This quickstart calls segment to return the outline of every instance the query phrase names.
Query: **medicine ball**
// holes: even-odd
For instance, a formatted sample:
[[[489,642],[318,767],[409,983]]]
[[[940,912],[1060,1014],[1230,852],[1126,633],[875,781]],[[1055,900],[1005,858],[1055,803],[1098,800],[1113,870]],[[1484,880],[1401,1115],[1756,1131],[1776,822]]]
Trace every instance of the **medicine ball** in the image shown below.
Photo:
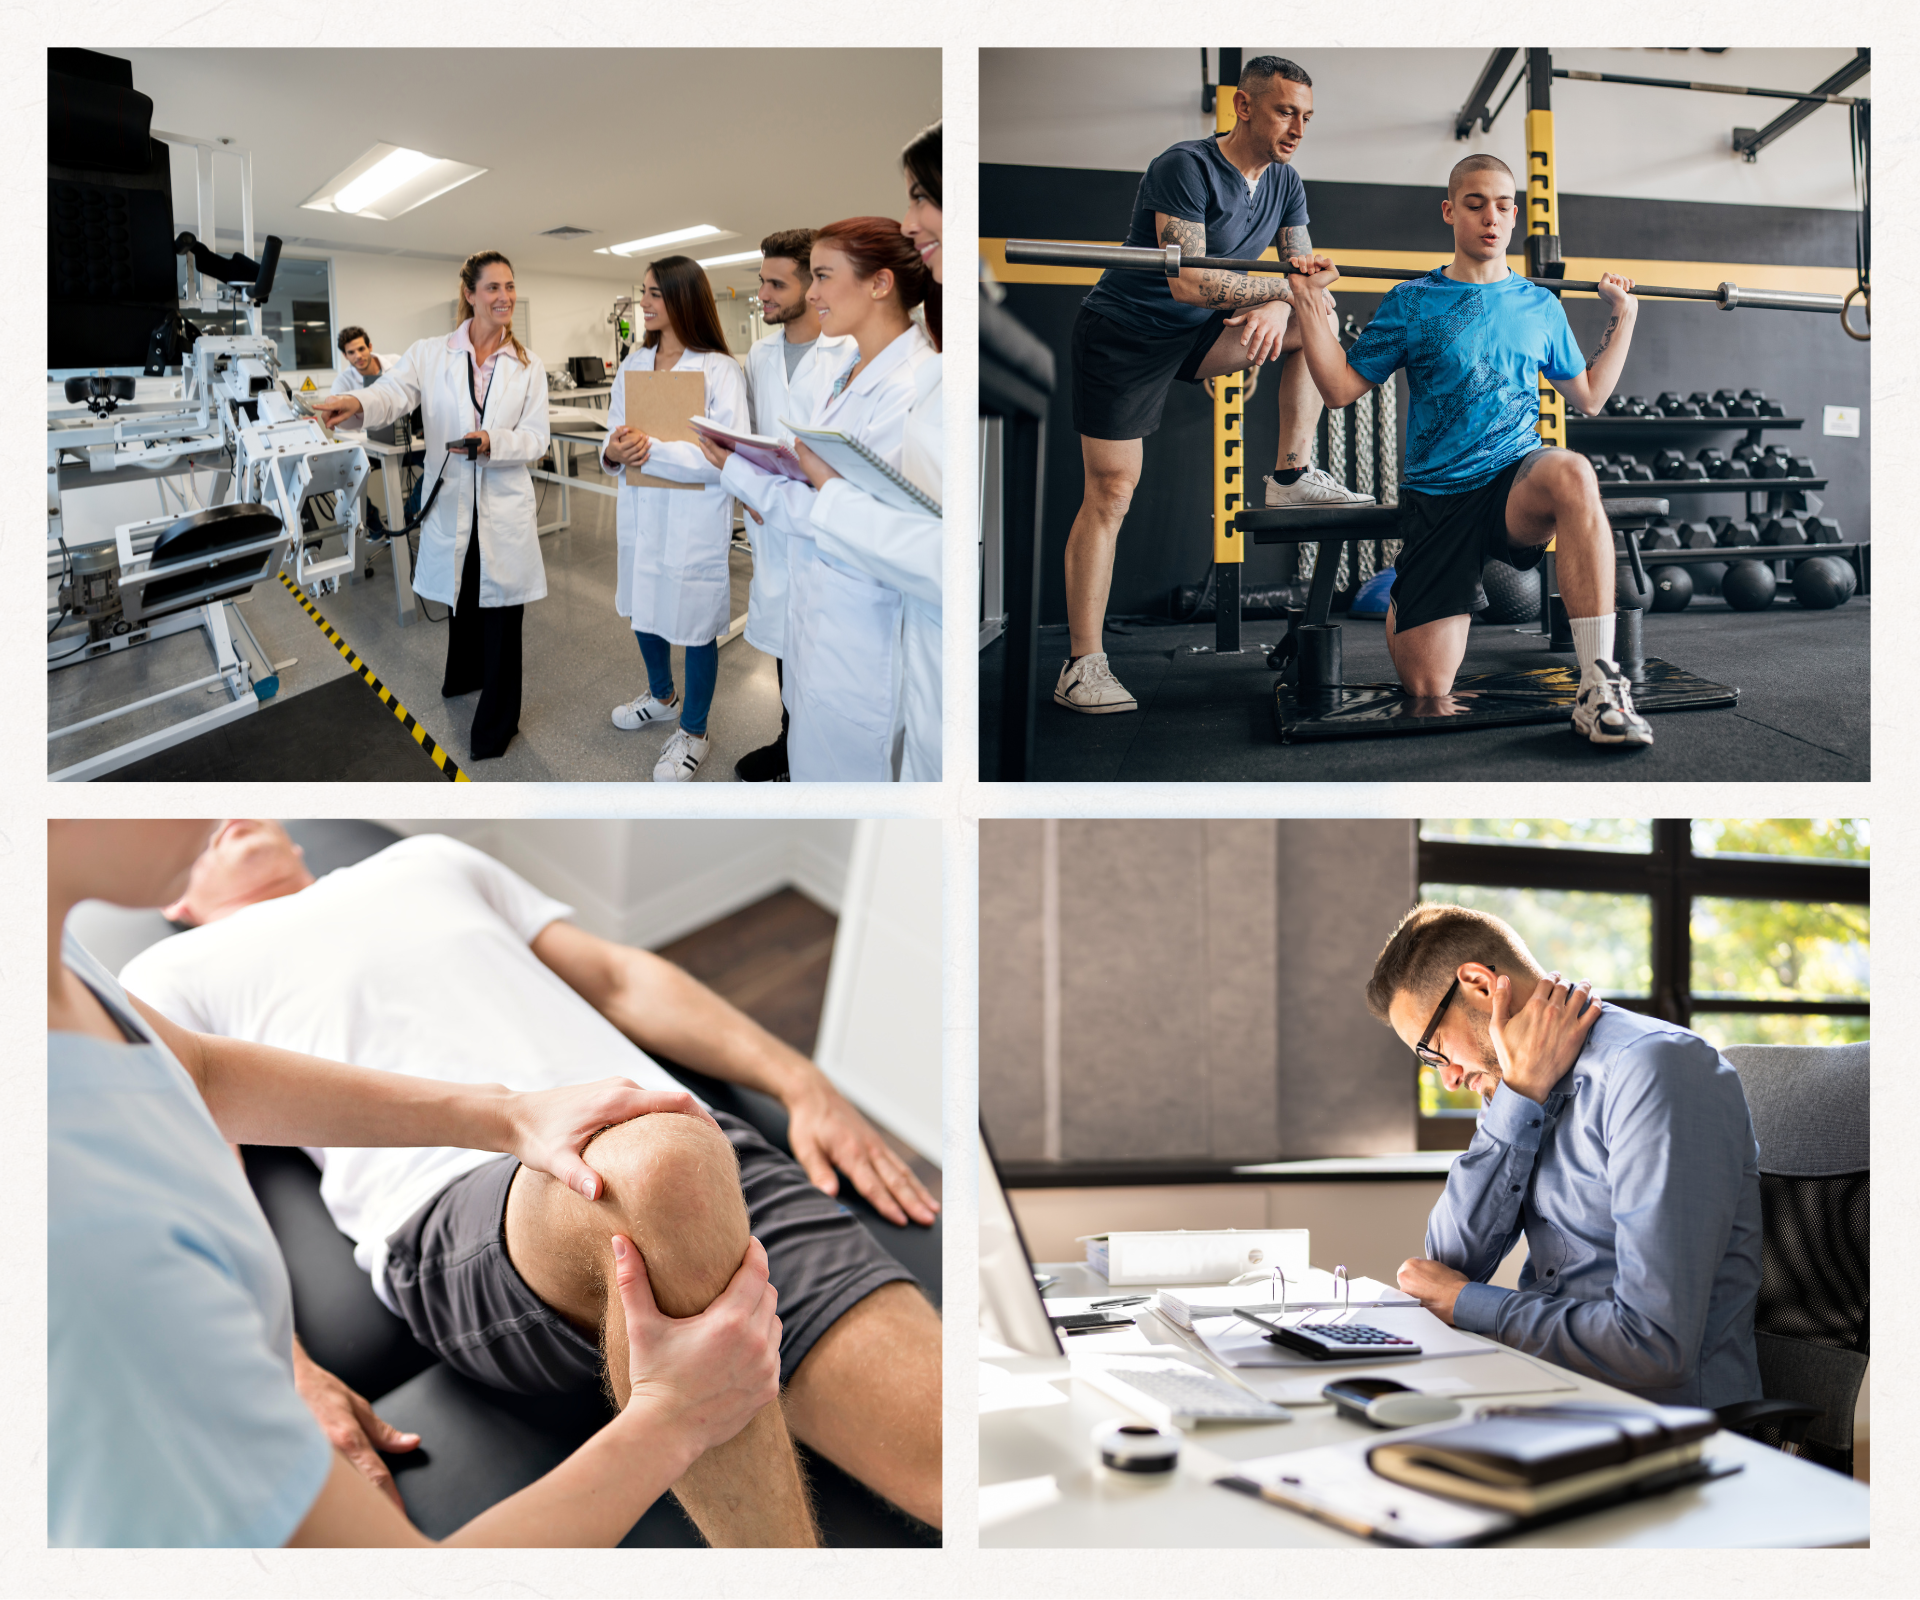
[[[1650,609],[1663,612],[1677,612],[1685,609],[1693,595],[1693,581],[1686,567],[1668,566],[1654,569],[1650,575],[1654,590]]]
[[[1690,570],[1694,593],[1698,596],[1712,596],[1720,594],[1722,581],[1727,571],[1727,564],[1720,562],[1711,562],[1694,565]]]
[[[1651,588],[1643,589],[1638,586],[1633,568],[1628,563],[1621,563],[1616,570],[1616,610],[1637,610],[1647,608],[1651,598]]]
[[[1831,609],[1845,604],[1855,591],[1856,581],[1852,567],[1848,563],[1829,557],[1816,557],[1800,562],[1792,580],[1795,594],[1801,605],[1810,609]]]
[[[1519,624],[1538,620],[1540,601],[1539,578],[1536,572],[1524,572],[1502,561],[1494,560],[1484,564],[1481,581],[1489,603],[1482,619],[1493,624]]]
[[[1732,563],[1721,582],[1721,595],[1733,609],[1744,611],[1759,611],[1771,605],[1776,589],[1776,578],[1770,567],[1758,561],[1743,560]]]

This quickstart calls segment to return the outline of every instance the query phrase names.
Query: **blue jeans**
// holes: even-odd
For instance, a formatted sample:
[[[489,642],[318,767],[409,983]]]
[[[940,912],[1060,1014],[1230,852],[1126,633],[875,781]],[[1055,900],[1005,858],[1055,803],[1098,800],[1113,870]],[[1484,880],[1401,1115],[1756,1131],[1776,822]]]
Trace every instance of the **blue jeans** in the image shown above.
[[[684,656],[687,681],[686,700],[680,716],[681,726],[690,734],[704,736],[717,678],[718,640],[701,645],[684,647]],[[670,644],[659,636],[635,629],[635,634],[647,668],[650,692],[657,701],[670,701],[675,691]]]

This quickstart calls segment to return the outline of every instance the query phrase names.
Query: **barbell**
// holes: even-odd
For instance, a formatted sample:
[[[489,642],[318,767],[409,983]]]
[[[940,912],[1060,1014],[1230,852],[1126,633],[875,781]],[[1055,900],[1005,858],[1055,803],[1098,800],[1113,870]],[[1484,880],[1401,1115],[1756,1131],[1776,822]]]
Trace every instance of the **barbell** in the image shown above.
[[[1297,269],[1287,261],[1200,256],[1183,258],[1179,246],[1143,247],[1072,242],[1008,239],[1005,258],[1010,263],[1162,272],[1168,278],[1177,278],[1183,268],[1297,276]],[[1714,290],[1637,285],[1633,291],[1636,296],[1713,302],[1723,309],[1747,308],[1842,313],[1842,296],[1787,290],[1755,290],[1724,282]],[[1427,276],[1429,270],[1342,265],[1339,269],[1342,279],[1410,280]],[[1526,281],[1553,291],[1598,292],[1598,282],[1529,276]]]

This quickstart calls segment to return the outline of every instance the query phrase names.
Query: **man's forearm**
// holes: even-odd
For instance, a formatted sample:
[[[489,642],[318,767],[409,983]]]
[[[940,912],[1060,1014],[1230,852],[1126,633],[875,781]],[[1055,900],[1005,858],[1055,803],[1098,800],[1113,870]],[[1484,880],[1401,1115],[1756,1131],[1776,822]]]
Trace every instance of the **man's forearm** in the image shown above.
[[[1319,289],[1304,289],[1296,302],[1297,314],[1294,320],[1300,334],[1300,348],[1316,388],[1327,405],[1338,410],[1350,404],[1373,385],[1349,365]]]
[[[1611,312],[1599,345],[1589,358],[1585,375],[1586,392],[1582,404],[1589,415],[1597,414],[1611,395],[1623,372],[1637,316],[1631,302],[1626,310]]]
[[[1520,1229],[1521,1204],[1539,1151],[1542,1121],[1537,1109],[1503,1085],[1468,1150],[1455,1160],[1440,1198],[1429,1217],[1425,1253],[1480,1283],[1497,1270]]]
[[[1294,295],[1285,275],[1250,275],[1215,269],[1184,269],[1169,286],[1175,300],[1212,309],[1237,310],[1274,301],[1291,303]],[[1160,244],[1179,246],[1183,258],[1206,255],[1205,229],[1201,224],[1168,217],[1161,225]]]

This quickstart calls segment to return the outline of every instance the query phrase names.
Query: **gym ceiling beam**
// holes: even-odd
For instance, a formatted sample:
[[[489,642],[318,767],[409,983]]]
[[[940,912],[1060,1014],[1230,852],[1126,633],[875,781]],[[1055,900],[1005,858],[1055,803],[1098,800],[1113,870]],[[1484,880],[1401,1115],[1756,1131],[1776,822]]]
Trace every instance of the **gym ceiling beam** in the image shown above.
[[[1466,101],[1455,118],[1454,135],[1456,141],[1468,138],[1478,121],[1482,132],[1488,131],[1498,114],[1498,108],[1490,112],[1488,108],[1493,94],[1518,52],[1512,48],[1496,48],[1491,51]]]
[[[1756,160],[1758,152],[1809,115],[1823,103],[1850,105],[1868,103],[1865,99],[1847,100],[1838,93],[1870,72],[1870,49],[1858,46],[1855,58],[1826,80],[1798,104],[1786,110],[1760,130],[1734,128],[1732,138],[1733,147],[1750,163]]]

